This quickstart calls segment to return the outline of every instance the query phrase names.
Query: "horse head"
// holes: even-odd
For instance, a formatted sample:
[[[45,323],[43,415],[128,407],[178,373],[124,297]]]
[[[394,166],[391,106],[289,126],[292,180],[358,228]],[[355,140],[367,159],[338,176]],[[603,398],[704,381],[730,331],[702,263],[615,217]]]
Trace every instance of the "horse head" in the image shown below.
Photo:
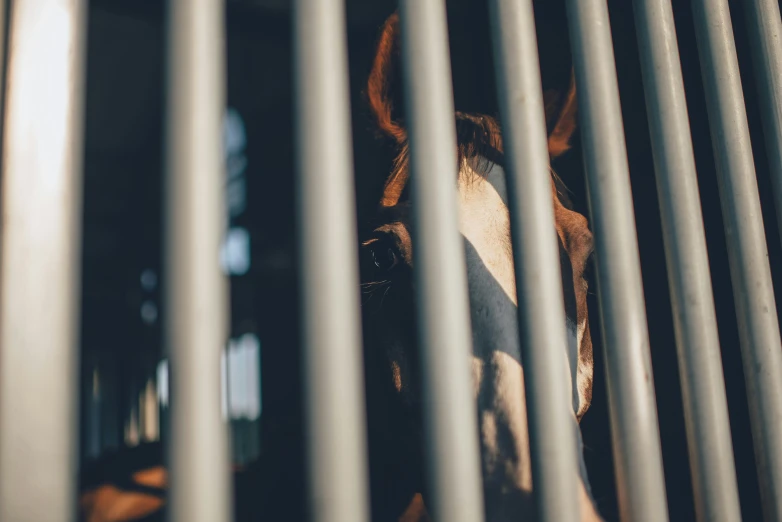
[[[381,519],[385,511],[396,513],[419,491],[426,500],[422,443],[421,380],[412,269],[415,261],[411,222],[409,151],[406,129],[399,111],[399,20],[394,13],[383,27],[368,84],[367,97],[379,130],[393,141],[398,150],[391,173],[387,177],[372,234],[362,242],[362,282],[369,386],[369,414],[375,515]],[[458,172],[453,173],[459,197],[459,228],[465,243],[473,341],[474,398],[477,402],[479,434],[487,521],[496,522],[534,515],[530,454],[517,311],[517,300],[503,159],[502,133],[497,119],[490,114],[456,112]],[[592,394],[593,360],[587,308],[587,282],[584,276],[592,250],[592,238],[585,217],[569,209],[561,180],[551,169],[551,188],[560,253],[569,343],[570,379],[564,372],[562,385],[572,391],[573,425],[579,436],[578,421],[588,409]],[[553,160],[567,151],[576,126],[575,85],[573,79],[565,93],[544,93],[549,134],[549,153]],[[580,499],[583,520],[596,519],[582,457]]]

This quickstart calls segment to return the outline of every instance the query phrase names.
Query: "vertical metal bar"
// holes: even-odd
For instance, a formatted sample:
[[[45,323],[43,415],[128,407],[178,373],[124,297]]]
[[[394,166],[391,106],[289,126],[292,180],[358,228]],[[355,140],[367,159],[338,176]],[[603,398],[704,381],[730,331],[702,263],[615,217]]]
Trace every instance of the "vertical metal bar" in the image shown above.
[[[635,0],[634,4],[640,55],[657,181],[680,370],[690,461],[698,520],[734,522],[741,518],[714,302],[693,150],[671,0]]]
[[[359,299],[358,247],[352,153],[345,11],[344,0],[297,0],[294,4],[294,63],[296,98],[297,177],[304,362],[305,404],[308,446],[310,509],[311,519],[320,522],[358,522],[369,520],[368,476]]]
[[[775,0],[746,0],[748,33],[752,44],[752,55],[758,90],[768,158],[771,171],[771,178],[780,233],[782,236],[782,21],[779,2]]]
[[[433,513],[437,520],[452,522],[474,522],[483,520],[483,509],[476,407],[473,397],[469,363],[472,352],[464,244],[458,230],[456,136],[445,4],[443,0],[400,0],[400,10],[405,98],[410,137],[414,234],[416,254],[414,273],[419,313],[419,337],[422,354],[425,430]]]
[[[79,0],[19,0],[14,2],[10,34],[7,103],[3,145],[2,230],[2,261],[0,309],[0,521],[54,522],[74,519],[78,452],[78,328],[80,279],[85,19],[84,3]]]
[[[502,124],[506,175],[508,183],[515,265],[523,366],[526,385],[534,489],[540,521],[578,520],[580,504],[561,500],[578,498],[577,482],[578,478],[577,443],[573,426],[575,422],[569,391],[561,385],[563,369],[568,368],[566,329],[562,286],[549,169],[549,160],[533,5],[531,0],[492,0],[489,5],[491,18]]]
[[[750,138],[728,3],[723,0],[698,0],[693,2],[695,25],[713,144],[739,330],[755,452],[766,520],[782,520],[782,344],[776,310]]]
[[[229,490],[228,428],[220,413],[220,354],[227,341],[227,285],[219,264],[219,250],[224,231],[224,161],[222,141],[222,126],[225,107],[224,4],[219,0],[169,0],[168,20],[167,135],[165,253],[167,281],[166,290],[166,346],[170,350],[171,400],[171,433],[167,448],[171,473],[169,519],[181,522],[224,522],[230,518]]]
[[[667,511],[659,434],[651,368],[647,325],[625,141],[608,13],[605,0],[568,0],[567,5],[580,111],[590,209],[595,241],[596,270],[604,340],[606,373],[619,502],[622,520],[645,521],[667,521]]]

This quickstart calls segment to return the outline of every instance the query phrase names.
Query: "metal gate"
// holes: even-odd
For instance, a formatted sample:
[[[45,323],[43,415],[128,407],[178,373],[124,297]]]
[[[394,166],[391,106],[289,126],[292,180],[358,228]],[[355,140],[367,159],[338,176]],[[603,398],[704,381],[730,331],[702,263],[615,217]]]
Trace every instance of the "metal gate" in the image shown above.
[[[67,521],[74,512],[77,434],[77,342],[84,90],[85,6],[84,0],[14,0],[0,14],[9,13],[5,44],[2,177],[2,266],[0,286],[0,521]],[[346,36],[343,0],[297,0],[293,2],[300,243],[308,432],[309,486],[315,519],[325,522],[369,519],[353,179],[348,98]],[[170,0],[167,134],[166,265],[173,268],[166,296],[166,335],[172,371],[171,519],[210,522],[230,518],[227,432],[220,410],[220,351],[226,339],[225,285],[217,254],[221,240],[223,163],[220,137],[225,99],[223,3],[215,0]],[[427,403],[427,440],[434,509],[441,521],[477,521],[483,518],[474,411],[469,394],[467,294],[450,173],[456,170],[452,149],[455,138],[444,0],[400,0],[404,73],[415,187],[414,218],[419,242],[416,270]],[[596,261],[619,502],[623,521],[668,519],[638,248],[612,40],[605,0],[566,0],[577,85]],[[740,520],[739,502],[712,290],[684,89],[670,0],[633,0],[664,235],[697,514],[700,520]],[[577,520],[577,499],[573,453],[556,449],[575,445],[564,414],[567,398],[554,384],[564,351],[541,348],[565,345],[563,313],[554,298],[560,281],[554,239],[541,85],[532,0],[489,0],[507,157],[514,255],[523,261],[516,274],[518,294],[540,306],[547,322],[521,316],[528,345],[524,370],[529,389],[532,455],[536,462],[535,492],[542,521]],[[766,520],[782,520],[782,348],[738,63],[727,0],[692,0],[727,239],[763,508]],[[782,26],[778,1],[746,0],[778,216],[782,227]]]

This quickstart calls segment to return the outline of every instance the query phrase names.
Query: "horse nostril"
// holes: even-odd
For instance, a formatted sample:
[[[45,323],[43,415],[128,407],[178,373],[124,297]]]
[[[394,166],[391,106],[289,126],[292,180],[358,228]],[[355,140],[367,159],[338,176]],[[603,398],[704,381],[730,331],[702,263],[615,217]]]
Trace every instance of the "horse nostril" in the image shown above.
[[[391,247],[384,250],[380,249],[380,251],[373,248],[372,251],[372,255],[375,266],[379,269],[385,271],[389,271],[398,263],[398,259],[396,254]]]

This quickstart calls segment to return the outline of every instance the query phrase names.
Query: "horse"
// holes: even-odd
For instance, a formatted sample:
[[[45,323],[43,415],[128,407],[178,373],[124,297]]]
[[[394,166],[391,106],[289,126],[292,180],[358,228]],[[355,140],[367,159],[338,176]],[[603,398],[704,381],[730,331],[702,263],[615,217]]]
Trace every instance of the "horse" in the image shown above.
[[[397,154],[381,195],[374,229],[362,243],[362,277],[367,375],[384,376],[369,384],[368,403],[373,510],[373,520],[428,521],[424,475],[421,379],[413,282],[414,246],[411,239],[410,152],[406,129],[395,112],[401,104],[395,95],[394,82],[398,82],[400,26],[398,15],[393,13],[383,25],[366,91],[371,111],[381,134],[395,142]],[[474,397],[477,402],[482,473],[487,521],[534,520],[535,514],[523,375],[520,355],[516,292],[500,124],[491,114],[455,112],[459,172],[453,178],[458,187],[459,229],[465,242],[473,342],[472,358]],[[586,272],[592,252],[592,237],[586,218],[567,207],[563,181],[551,170],[551,189],[560,254],[568,330],[571,383],[564,379],[561,385],[572,389],[573,423],[581,445],[578,423],[590,406],[594,363],[588,317]],[[544,96],[549,133],[548,146],[552,161],[567,152],[576,127],[576,93],[573,75],[565,96],[549,91]],[[579,498],[562,501],[579,501],[583,521],[601,520],[592,501],[583,456],[580,452]]]

